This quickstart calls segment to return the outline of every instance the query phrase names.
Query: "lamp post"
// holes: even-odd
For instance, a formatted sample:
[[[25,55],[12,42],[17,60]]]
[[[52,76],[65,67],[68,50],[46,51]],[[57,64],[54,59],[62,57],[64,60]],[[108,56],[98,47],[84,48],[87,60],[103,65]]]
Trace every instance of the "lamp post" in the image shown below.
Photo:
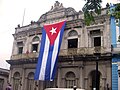
[[[96,90],[99,90],[99,83],[98,70],[98,58],[97,56],[96,65]]]
[[[98,62],[100,54],[101,53],[94,53],[94,54],[96,57],[96,70],[95,75],[96,73],[95,77],[96,76],[95,84],[96,88],[96,90],[99,90],[99,80],[98,67]]]

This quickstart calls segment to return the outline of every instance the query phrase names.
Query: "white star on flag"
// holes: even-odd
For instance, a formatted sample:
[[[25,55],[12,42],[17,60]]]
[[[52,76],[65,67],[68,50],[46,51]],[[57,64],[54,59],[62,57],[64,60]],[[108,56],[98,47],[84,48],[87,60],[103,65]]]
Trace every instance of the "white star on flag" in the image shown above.
[[[53,28],[53,26],[51,30],[50,31],[52,36],[54,33],[56,33],[56,29],[58,28]]]

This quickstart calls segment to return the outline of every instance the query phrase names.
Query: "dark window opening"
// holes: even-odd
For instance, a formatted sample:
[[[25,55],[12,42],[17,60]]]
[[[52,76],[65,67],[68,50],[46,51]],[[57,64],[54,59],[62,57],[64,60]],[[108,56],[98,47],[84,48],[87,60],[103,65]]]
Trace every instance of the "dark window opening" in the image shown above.
[[[22,42],[17,42],[18,47],[19,46],[23,46],[23,42],[21,41]]]
[[[101,37],[94,37],[94,46],[101,46]]]
[[[3,90],[4,80],[5,79],[1,79],[0,77],[0,90]]]
[[[23,50],[23,47],[18,47],[18,54],[22,54]]]
[[[31,71],[28,75],[27,86],[27,90],[37,90],[33,88],[35,87],[34,86],[33,84],[34,82],[36,85],[37,81],[36,83],[34,81],[34,73],[32,72]]]
[[[16,72],[15,73],[13,77],[13,90],[18,90],[19,89],[20,79],[20,73]]]
[[[96,88],[96,83],[98,83],[98,87],[100,87],[100,72],[98,72],[98,77],[97,75],[98,79],[98,82],[96,82],[96,71],[93,71],[91,74],[91,76],[92,88],[91,90],[94,90],[92,89]],[[97,89],[99,90],[99,88]]]
[[[38,50],[38,44],[33,44],[32,46],[32,50],[33,52],[37,52]]]
[[[78,39],[72,39],[68,40],[68,48],[77,48],[78,44]]]
[[[66,75],[66,79],[65,77],[66,83],[66,88],[74,88],[72,87],[78,84],[74,81],[76,81],[75,78],[75,74],[72,72],[68,72]]]

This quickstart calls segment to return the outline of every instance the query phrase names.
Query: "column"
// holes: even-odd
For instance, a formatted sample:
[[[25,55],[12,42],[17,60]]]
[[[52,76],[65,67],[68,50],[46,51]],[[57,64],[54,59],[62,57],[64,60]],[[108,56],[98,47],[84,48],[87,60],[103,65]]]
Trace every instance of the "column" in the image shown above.
[[[102,90],[106,90],[106,78],[104,77],[102,77],[102,83],[101,81],[102,86],[101,84]]]
[[[22,68],[22,75],[20,85],[21,89],[19,90],[24,90],[25,84],[25,80],[24,82],[25,79],[24,68]]]
[[[6,81],[12,85],[12,89],[13,87],[13,81],[14,83],[12,72],[13,72],[13,68],[10,67],[10,72],[9,77],[9,81]]]
[[[26,76],[24,82],[24,86],[23,90],[27,90],[27,78]]]
[[[85,82],[85,90],[88,90],[88,77],[86,77],[84,78]]]
[[[9,78],[8,82],[13,85],[13,81],[12,70],[13,70],[10,66],[10,71]]]
[[[58,69],[57,83],[58,88],[62,86],[60,85],[61,83],[60,71],[60,66]]]
[[[81,65],[79,69],[80,69],[80,81],[79,79],[80,83],[79,81],[80,85],[80,88],[83,89],[84,80],[83,79],[83,71],[82,73],[83,67]]]

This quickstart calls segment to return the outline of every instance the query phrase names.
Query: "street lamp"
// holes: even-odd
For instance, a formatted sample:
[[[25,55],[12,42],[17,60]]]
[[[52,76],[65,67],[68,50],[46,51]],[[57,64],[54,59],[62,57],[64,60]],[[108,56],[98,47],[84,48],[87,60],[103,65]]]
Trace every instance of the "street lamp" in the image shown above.
[[[77,86],[73,86],[73,90],[76,90],[77,88]]]
[[[99,80],[98,67],[98,62],[100,54],[101,53],[94,53],[94,54],[96,57],[96,71],[95,75],[96,73],[95,77],[96,75],[96,81],[95,79],[96,83],[96,90],[99,90]]]

